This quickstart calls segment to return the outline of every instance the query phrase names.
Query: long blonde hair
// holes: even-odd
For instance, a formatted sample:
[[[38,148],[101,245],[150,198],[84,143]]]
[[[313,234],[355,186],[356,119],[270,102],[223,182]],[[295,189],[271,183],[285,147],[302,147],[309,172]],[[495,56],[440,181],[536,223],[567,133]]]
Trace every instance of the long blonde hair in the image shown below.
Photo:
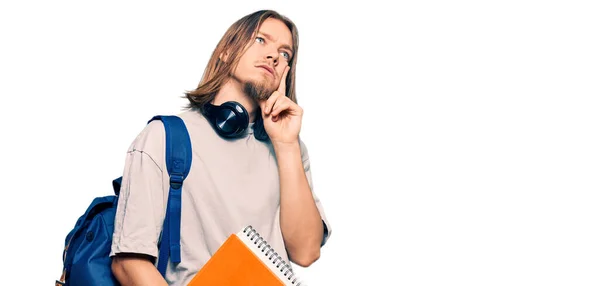
[[[295,89],[295,71],[298,49],[298,32],[294,23],[286,17],[272,10],[261,10],[245,16],[234,23],[228,29],[217,45],[205,69],[202,79],[195,90],[185,92],[185,96],[189,101],[188,107],[194,108],[204,112],[204,105],[212,101],[219,90],[229,78],[240,59],[241,55],[245,52],[245,48],[250,42],[260,26],[266,19],[271,18],[277,19],[281,21],[290,29],[292,36],[293,53],[292,58],[289,62],[290,68],[286,82],[286,96],[290,98],[293,102],[297,103]],[[227,54],[227,61],[221,61],[220,56]]]

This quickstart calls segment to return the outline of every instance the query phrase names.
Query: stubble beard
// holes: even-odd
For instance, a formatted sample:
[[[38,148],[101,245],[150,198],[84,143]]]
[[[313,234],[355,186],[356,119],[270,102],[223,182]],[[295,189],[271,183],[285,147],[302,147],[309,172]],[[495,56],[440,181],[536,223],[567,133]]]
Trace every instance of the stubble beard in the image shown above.
[[[243,89],[245,94],[256,101],[259,102],[263,101],[268,99],[274,90],[270,88],[264,83],[259,83],[251,81],[247,81],[243,83]]]
[[[243,80],[243,81],[234,74],[231,74],[234,80],[238,81],[242,86],[243,92],[249,97],[254,100],[258,103],[262,101],[267,100],[275,90],[275,88],[269,86],[269,81],[265,79],[261,81],[257,81],[252,79],[248,80]]]

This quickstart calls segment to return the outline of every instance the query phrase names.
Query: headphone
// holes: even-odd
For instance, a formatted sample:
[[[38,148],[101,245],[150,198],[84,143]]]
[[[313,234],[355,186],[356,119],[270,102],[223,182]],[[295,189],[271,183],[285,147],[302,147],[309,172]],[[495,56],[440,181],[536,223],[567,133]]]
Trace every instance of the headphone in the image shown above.
[[[240,103],[233,101],[229,101],[217,106],[215,106],[209,102],[204,105],[204,114],[207,119],[214,129],[220,136],[228,139],[237,138],[246,133],[249,123],[249,115],[246,109]],[[268,137],[263,124],[262,119],[259,115],[254,124],[253,129],[255,138],[261,141],[266,141]]]

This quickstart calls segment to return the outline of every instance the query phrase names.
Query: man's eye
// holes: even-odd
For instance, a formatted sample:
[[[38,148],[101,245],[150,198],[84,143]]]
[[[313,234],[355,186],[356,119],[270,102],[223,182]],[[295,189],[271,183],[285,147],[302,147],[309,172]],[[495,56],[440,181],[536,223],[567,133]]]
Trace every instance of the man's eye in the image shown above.
[[[290,56],[287,52],[283,52],[281,53],[283,57],[287,60],[291,59],[290,58]]]
[[[259,43],[263,43],[266,41],[261,37],[256,37],[255,41]]]

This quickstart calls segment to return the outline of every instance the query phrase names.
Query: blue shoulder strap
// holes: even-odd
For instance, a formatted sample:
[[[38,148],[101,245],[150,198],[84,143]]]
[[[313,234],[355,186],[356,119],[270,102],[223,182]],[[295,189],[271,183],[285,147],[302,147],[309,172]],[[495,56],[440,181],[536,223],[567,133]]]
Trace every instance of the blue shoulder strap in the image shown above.
[[[170,179],[170,187],[167,205],[167,210],[163,226],[163,230],[159,247],[159,256],[158,269],[162,276],[165,277],[167,265],[170,256],[172,264],[181,262],[180,247],[181,202],[181,194],[183,182],[187,176],[191,167],[192,155],[192,150],[191,143],[187,129],[182,119],[176,116],[156,116],[147,122],[149,123],[155,120],[161,120],[165,128],[166,136],[166,163],[167,169]]]

